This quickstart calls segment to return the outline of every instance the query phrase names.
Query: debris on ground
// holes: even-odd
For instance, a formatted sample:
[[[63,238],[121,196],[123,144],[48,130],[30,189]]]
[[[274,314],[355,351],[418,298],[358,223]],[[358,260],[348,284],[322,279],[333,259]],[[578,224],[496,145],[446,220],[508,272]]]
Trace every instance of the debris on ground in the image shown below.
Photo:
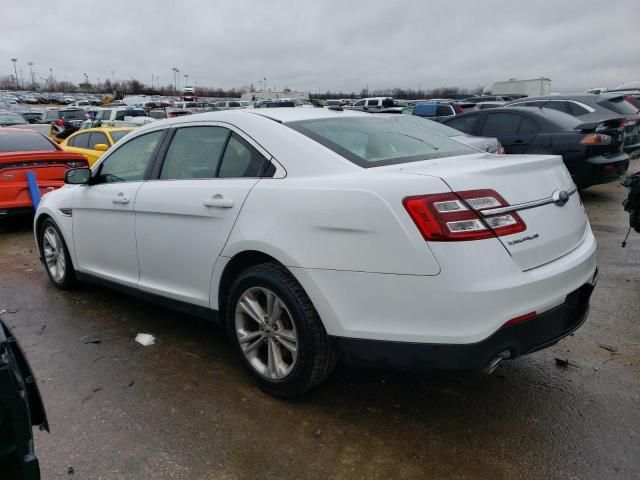
[[[69,465],[67,469],[67,474],[69,475],[73,475],[74,473],[74,467],[71,465]]]
[[[567,368],[570,366],[577,367],[575,368],[580,368],[580,366],[571,362],[567,359],[564,359],[556,357],[555,360],[556,366],[562,368]]]
[[[87,344],[98,344],[102,342],[102,338],[99,336],[91,335],[87,335],[81,338],[82,343]]]
[[[155,344],[155,339],[153,335],[144,333],[138,333],[135,339],[136,342],[144,346],[150,346]]]
[[[131,380],[127,386],[130,387],[131,387],[135,384],[135,380]]]
[[[612,353],[615,353],[619,350],[614,346],[606,344],[598,344],[599,347]]]

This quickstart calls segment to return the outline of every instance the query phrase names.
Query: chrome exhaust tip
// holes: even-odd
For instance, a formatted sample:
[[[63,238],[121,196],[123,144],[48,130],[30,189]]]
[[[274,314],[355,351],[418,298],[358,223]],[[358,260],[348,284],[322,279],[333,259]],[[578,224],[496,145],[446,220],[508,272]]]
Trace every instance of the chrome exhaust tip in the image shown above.
[[[510,358],[511,354],[509,350],[505,350],[501,352],[495,357],[489,363],[482,371],[488,374],[490,374],[497,368],[501,361]]]

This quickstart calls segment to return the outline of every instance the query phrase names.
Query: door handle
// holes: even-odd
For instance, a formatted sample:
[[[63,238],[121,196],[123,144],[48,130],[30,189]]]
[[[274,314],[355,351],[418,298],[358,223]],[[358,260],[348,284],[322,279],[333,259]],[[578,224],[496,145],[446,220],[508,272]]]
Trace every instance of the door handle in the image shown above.
[[[128,197],[124,195],[125,194],[121,192],[117,194],[117,196],[112,199],[112,203],[117,204],[127,204],[129,203],[129,199]]]
[[[203,205],[207,207],[227,208],[231,208],[235,205],[233,199],[227,198],[220,194],[216,194],[211,197],[203,200]]]

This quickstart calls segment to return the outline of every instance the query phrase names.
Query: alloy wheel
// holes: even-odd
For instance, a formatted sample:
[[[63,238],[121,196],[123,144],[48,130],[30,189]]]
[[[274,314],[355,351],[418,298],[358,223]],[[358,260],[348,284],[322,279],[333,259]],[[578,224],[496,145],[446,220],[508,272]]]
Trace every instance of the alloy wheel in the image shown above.
[[[290,313],[283,301],[271,290],[261,287],[252,287],[245,291],[238,299],[235,311],[235,321],[236,335],[243,355],[256,372],[265,378],[271,380],[281,380],[291,373],[296,364],[298,348],[298,337],[296,328]]]
[[[56,229],[52,226],[47,226],[43,233],[43,249],[46,266],[52,278],[57,282],[61,282],[64,278],[66,270],[66,264],[65,253],[63,243]]]

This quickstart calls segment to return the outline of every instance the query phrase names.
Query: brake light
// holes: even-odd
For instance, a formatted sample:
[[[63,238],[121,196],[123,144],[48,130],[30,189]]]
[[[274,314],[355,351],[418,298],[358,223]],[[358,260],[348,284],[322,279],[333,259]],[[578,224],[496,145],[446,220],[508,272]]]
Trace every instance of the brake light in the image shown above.
[[[85,160],[81,160],[77,161],[68,161],[67,160],[66,165],[71,168],[88,167],[88,162]]]
[[[58,118],[56,121],[56,124],[59,126],[64,126],[64,122],[63,122],[62,118]]]
[[[408,197],[403,200],[403,205],[425,239],[429,241],[460,241],[479,240],[518,233],[526,230],[526,225],[516,212],[487,216],[480,215],[483,210],[510,205],[494,190],[484,189],[412,197]]]
[[[602,134],[587,134],[580,142],[581,144],[590,145],[607,145],[611,144],[612,138],[611,136]]]
[[[532,311],[523,315],[518,316],[511,319],[505,323],[502,327],[502,328],[522,323],[532,319],[536,317],[536,311]]]

